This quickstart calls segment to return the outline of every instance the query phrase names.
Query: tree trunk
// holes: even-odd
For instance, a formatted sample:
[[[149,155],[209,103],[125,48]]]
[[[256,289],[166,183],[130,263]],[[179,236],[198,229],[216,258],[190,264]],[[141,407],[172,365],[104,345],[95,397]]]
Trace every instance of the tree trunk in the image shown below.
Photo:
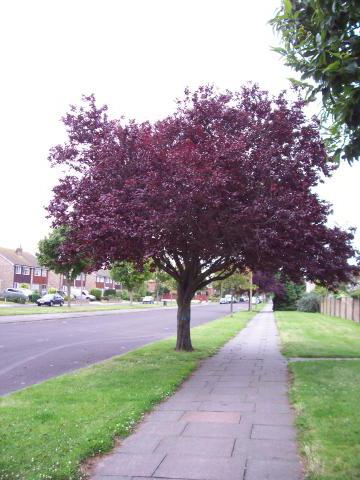
[[[133,303],[133,290],[129,290],[130,304],[131,306]]]
[[[189,289],[184,288],[182,285],[178,285],[177,292],[177,302],[178,306],[177,317],[177,334],[176,351],[193,351],[191,340],[190,330],[191,312],[191,302],[192,296],[189,292]]]
[[[82,297],[83,293],[83,275],[81,272],[80,277],[80,305],[84,304],[83,303],[83,295]]]
[[[70,279],[68,275],[67,277],[67,293],[68,301],[67,299],[68,307],[71,307],[71,290]]]
[[[252,309],[252,301],[253,291],[252,276],[252,272],[250,272],[249,279],[250,288],[249,289],[249,303],[248,310],[251,311]]]
[[[156,303],[160,302],[159,301],[159,293],[160,285],[157,281],[156,284],[156,291],[155,293]]]

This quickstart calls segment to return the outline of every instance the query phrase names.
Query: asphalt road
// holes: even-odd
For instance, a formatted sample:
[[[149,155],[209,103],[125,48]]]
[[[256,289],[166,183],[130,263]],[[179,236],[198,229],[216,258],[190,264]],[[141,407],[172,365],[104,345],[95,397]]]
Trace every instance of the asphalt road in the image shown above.
[[[92,316],[86,316],[85,312],[81,318],[61,318],[23,322],[20,315],[18,323],[8,323],[0,324],[0,396],[61,374],[98,362],[141,346],[172,335],[176,332],[176,309],[154,310],[150,309],[133,312],[124,312],[118,311],[112,314]],[[193,306],[192,311],[192,326],[199,325],[223,316],[229,313],[229,305],[210,304],[205,306]],[[241,304],[233,306],[235,310],[246,309],[245,305]]]

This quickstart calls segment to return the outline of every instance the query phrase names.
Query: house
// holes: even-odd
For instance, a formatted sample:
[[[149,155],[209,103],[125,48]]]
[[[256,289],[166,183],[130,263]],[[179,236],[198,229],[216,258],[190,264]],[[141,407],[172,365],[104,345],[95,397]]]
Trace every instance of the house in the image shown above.
[[[0,290],[7,288],[19,288],[22,284],[26,284],[31,290],[37,290],[41,292],[48,289],[49,284],[49,270],[38,264],[37,257],[19,247],[14,250],[6,248],[0,247]]]
[[[71,283],[71,287],[78,289],[82,288],[90,291],[95,288],[99,289],[103,291],[109,289],[114,289],[118,290],[122,288],[121,284],[117,283],[111,279],[109,270],[99,270],[91,273],[83,273],[78,275]],[[62,277],[60,281],[60,285],[58,288],[65,291],[67,283],[65,278]]]
[[[25,251],[20,247],[14,250],[0,247],[0,291],[7,288],[19,288],[22,284],[26,284],[33,291],[37,290],[42,293],[50,288],[66,291],[66,279],[63,275],[59,275],[44,267],[40,266],[35,255]],[[89,290],[97,288],[103,291],[107,289],[121,289],[122,285],[112,281],[109,270],[99,270],[92,273],[78,275],[76,279],[71,282],[71,286],[77,288],[81,288]]]
[[[122,289],[122,285],[121,284],[114,281],[110,276],[110,272],[107,270],[99,270],[97,271],[92,274],[95,278],[95,286],[91,288],[97,288],[102,290],[109,289],[114,289],[118,290]]]

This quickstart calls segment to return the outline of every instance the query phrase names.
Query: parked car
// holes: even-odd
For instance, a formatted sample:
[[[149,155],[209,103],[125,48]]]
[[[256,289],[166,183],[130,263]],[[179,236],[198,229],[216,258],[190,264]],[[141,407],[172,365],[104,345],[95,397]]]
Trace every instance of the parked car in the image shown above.
[[[234,303],[238,303],[238,301],[236,297],[231,295],[232,294],[228,294],[224,297],[220,299],[220,304],[227,304]]]
[[[96,299],[96,297],[88,292],[87,290],[83,290],[82,293],[82,298],[84,298],[91,301],[95,301]]]
[[[23,288],[21,287],[16,290],[18,290],[28,297],[29,299],[31,296],[34,292],[28,288]]]
[[[145,296],[144,298],[143,296],[142,303],[145,304],[154,304],[154,300],[152,296]]]
[[[79,289],[72,288],[71,291],[71,292],[75,299],[81,299],[79,298],[86,299],[91,301],[95,301],[96,299],[96,297],[95,296],[90,294],[87,290],[83,289],[82,291]]]
[[[51,307],[55,305],[63,306],[64,304],[64,298],[60,295],[56,293],[54,294],[47,294],[36,301],[37,305],[40,306],[46,305]]]
[[[25,303],[26,300],[28,300],[28,296],[23,293],[20,289],[14,288],[6,288],[0,295],[0,297],[5,299],[11,301],[17,300],[22,301]]]
[[[261,301],[259,297],[252,297],[252,304],[257,304],[261,303]]]

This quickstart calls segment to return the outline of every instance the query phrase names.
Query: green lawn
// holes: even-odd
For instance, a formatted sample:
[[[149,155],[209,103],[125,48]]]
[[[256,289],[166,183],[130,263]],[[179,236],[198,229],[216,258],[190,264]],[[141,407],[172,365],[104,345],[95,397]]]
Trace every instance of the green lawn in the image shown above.
[[[360,325],[349,320],[323,315],[319,313],[287,312],[276,312],[276,318],[280,333],[283,346],[283,353],[288,357],[360,357]]]
[[[154,305],[156,304],[140,304],[132,305],[126,304],[128,305],[97,305],[91,306],[83,305],[85,306],[75,305],[69,308],[65,306],[61,307],[56,306],[54,307],[40,307],[36,306],[32,307],[14,307],[0,308],[0,316],[21,315],[39,314],[58,313],[70,313],[100,311],[115,310],[145,308],[153,308],[155,307],[162,308],[162,304]]]
[[[297,422],[301,449],[307,460],[309,476],[307,480],[360,480],[360,416],[359,411],[360,389],[360,360],[348,361],[339,361],[297,362],[289,364],[294,377],[291,397],[298,413]]]
[[[293,382],[291,390],[291,398],[297,412],[297,423],[299,434],[299,442],[302,453],[306,459],[307,471],[307,480],[360,480],[360,418],[359,411],[360,389],[360,359],[352,361],[343,360],[337,361],[333,360],[290,363],[290,369],[293,375]],[[315,313],[291,312],[276,312],[276,318],[282,340],[283,352],[287,357],[360,357],[360,325],[351,321]]]
[[[80,478],[79,467],[81,461],[96,453],[108,451],[113,446],[114,436],[126,436],[143,415],[157,403],[171,394],[198,365],[199,361],[213,354],[227,341],[246,325],[247,321],[253,316],[254,312],[241,312],[192,329],[193,343],[196,349],[193,353],[174,352],[174,339],[164,340],[88,368],[56,378],[0,399],[0,480],[7,480],[67,480]]]

